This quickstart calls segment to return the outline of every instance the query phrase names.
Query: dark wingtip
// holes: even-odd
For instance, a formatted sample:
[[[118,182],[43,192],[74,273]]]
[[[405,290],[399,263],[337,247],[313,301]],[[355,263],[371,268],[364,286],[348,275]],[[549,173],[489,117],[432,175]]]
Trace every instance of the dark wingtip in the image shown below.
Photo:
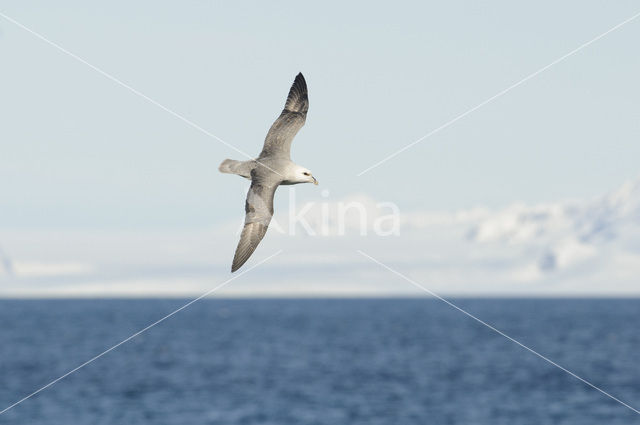
[[[293,86],[298,88],[302,91],[306,93],[307,92],[307,88],[306,81],[302,73],[300,71],[296,76],[294,80]]]
[[[231,273],[233,273],[240,269],[248,259],[248,257],[246,258],[240,258],[237,253],[235,253],[231,268]]]
[[[302,73],[300,71],[295,78],[290,90],[285,106],[285,110],[295,112],[306,113],[309,105],[308,98],[308,91],[306,81]]]

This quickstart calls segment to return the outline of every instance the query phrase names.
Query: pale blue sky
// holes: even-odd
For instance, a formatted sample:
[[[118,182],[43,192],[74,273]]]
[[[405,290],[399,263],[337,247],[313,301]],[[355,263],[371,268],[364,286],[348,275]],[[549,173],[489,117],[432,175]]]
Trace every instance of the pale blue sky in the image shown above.
[[[618,30],[457,123],[360,178],[355,174],[639,11],[638,2],[506,2],[357,3],[245,2],[124,2],[89,3],[81,1],[38,2],[0,1],[0,11],[43,35],[250,154],[258,154],[267,129],[280,112],[288,89],[297,71],[305,73],[311,94],[308,121],[293,145],[294,160],[311,169],[335,198],[362,191],[380,200],[397,202],[401,208],[450,210],[478,205],[497,207],[517,201],[531,202],[598,195],[640,174],[640,57],[637,53],[640,36],[640,19]],[[243,159],[239,154],[190,127],[0,17],[0,228],[89,228],[200,227],[242,216],[245,183],[241,179],[217,173],[217,165],[225,158]],[[309,186],[297,191],[301,199],[320,198],[320,188]]]

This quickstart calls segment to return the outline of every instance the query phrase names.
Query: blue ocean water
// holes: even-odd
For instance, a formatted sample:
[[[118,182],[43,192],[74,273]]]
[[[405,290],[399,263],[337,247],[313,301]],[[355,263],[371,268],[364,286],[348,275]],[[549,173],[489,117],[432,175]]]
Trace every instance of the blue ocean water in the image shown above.
[[[640,424],[639,415],[436,299],[282,300],[202,300],[1,415],[0,424],[155,424],[297,424]],[[458,305],[634,407],[640,409],[640,300],[612,300],[458,299]],[[0,300],[0,410],[184,304],[185,300]]]

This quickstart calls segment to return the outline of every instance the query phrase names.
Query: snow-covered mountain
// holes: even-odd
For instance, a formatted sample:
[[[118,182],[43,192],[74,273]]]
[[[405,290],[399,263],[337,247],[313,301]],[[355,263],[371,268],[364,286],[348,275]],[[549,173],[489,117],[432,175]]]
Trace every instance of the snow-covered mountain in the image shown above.
[[[527,206],[518,204],[492,214],[476,225],[469,234],[470,239],[480,242],[487,241],[502,241],[508,243],[523,243],[543,240],[560,236],[571,236],[584,243],[597,244],[613,240],[622,233],[622,228],[640,225],[640,180],[624,184],[621,188],[606,195],[590,201],[570,201],[532,206]]]
[[[480,244],[485,243],[500,243],[506,246],[527,245],[540,250],[539,264],[540,270],[551,271],[586,261],[592,261],[600,255],[610,255],[614,253],[633,256],[640,254],[640,179],[625,184],[617,190],[593,200],[583,201],[568,201],[531,206],[515,205],[490,214],[471,226],[467,235],[470,240]]]
[[[459,259],[475,255],[477,262],[470,261],[474,267],[492,271],[484,278],[496,281],[521,281],[560,286],[568,280],[573,280],[575,284],[581,280],[592,290],[594,285],[607,285],[610,289],[622,285],[626,291],[640,292],[640,265],[640,179],[623,184],[616,190],[596,198],[588,200],[570,200],[532,205],[517,203],[495,211],[482,208],[464,211],[453,214],[437,214],[421,212],[406,214],[402,231],[412,234],[419,232],[426,242],[427,235],[445,231],[450,237],[447,242],[456,245],[451,254]],[[458,243],[462,239],[466,240],[468,244]],[[425,242],[425,249],[432,245]]]
[[[381,202],[362,194],[334,201],[325,196],[316,202],[280,208],[265,239],[255,254],[254,263],[281,249],[283,253],[243,279],[225,289],[227,295],[421,295],[416,290],[360,254],[360,250],[442,294],[511,295],[640,295],[640,180],[636,180],[600,197],[588,200],[570,200],[531,205],[519,203],[495,210],[480,207],[456,212],[401,211],[391,202]],[[214,228],[186,231],[128,232],[38,232],[0,231],[5,251],[11,255],[11,273],[0,268],[0,295],[159,295],[188,295],[202,293],[214,283],[229,278],[228,269],[241,225],[240,219]]]

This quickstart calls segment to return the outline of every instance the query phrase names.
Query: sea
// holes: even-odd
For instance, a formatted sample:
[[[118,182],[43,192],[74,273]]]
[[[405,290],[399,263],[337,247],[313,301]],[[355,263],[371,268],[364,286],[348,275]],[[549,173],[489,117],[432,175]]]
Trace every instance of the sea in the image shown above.
[[[313,424],[388,425],[419,424],[565,424],[588,425],[640,424],[640,378],[640,299],[451,299],[454,304],[528,348],[528,349],[437,299],[202,299],[101,356],[95,357],[188,302],[182,299],[0,300],[0,410],[15,405],[0,415],[0,424],[41,425],[151,424],[155,425],[250,424],[296,425]],[[17,402],[54,381],[36,395]]]

